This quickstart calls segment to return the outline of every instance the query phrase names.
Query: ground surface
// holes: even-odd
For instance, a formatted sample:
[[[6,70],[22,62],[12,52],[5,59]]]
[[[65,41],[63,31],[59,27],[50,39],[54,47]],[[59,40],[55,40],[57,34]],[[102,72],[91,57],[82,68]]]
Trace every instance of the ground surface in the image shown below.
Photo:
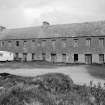
[[[95,82],[94,83],[102,82],[101,83],[103,84],[105,82],[104,77],[105,79],[105,66],[101,65],[90,65],[92,66],[86,65],[70,65],[64,66],[64,65],[62,66],[58,65],[60,66],[50,64],[46,64],[40,63],[42,64],[36,63],[30,63],[32,64],[28,63],[23,64],[19,63],[8,63],[4,64],[1,64],[0,67],[0,73],[6,72],[9,73],[18,75],[23,76],[34,76],[47,73],[53,73],[51,72],[58,73],[63,73],[68,75],[72,78],[75,83],[80,84],[89,84],[89,83],[91,80]]]

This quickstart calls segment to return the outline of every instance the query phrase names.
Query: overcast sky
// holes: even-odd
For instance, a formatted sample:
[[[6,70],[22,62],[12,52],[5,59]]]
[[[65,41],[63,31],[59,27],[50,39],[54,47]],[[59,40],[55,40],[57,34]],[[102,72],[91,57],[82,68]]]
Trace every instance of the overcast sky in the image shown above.
[[[41,25],[42,23],[42,21],[47,21],[51,23],[49,24],[61,24],[70,23],[81,22],[94,21],[101,20],[105,20],[105,0],[0,0],[0,25],[1,25],[5,26],[9,28],[13,28],[24,27]]]

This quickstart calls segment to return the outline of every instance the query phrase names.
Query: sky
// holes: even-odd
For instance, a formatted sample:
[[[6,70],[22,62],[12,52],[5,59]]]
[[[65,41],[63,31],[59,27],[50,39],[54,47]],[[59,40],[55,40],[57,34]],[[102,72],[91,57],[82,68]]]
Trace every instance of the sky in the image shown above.
[[[42,25],[42,23],[43,21],[47,21],[51,24],[63,24],[76,23],[94,21],[105,20],[105,0],[0,0],[0,25],[4,26],[8,28],[17,28],[24,27],[37,26]]]

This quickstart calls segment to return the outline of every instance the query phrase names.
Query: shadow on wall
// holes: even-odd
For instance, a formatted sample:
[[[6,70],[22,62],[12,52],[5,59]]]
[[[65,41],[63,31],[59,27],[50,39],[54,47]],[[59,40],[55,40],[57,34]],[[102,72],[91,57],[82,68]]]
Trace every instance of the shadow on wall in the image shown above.
[[[92,76],[97,77],[95,78],[105,79],[105,65],[97,64],[94,64],[86,66],[86,68],[89,74]]]

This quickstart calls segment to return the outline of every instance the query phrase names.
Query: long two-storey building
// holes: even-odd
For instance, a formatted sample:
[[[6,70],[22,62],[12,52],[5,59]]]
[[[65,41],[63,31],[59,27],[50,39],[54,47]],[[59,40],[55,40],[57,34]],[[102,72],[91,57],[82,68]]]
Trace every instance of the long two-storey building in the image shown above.
[[[4,28],[0,33],[0,51],[7,51],[13,53],[13,60],[24,61],[29,61],[44,60],[50,62],[57,63],[55,62],[72,63],[83,63],[87,64],[98,63],[104,63],[105,59],[105,22],[103,21],[99,22],[83,23],[68,24],[58,25],[51,25],[47,22],[45,21],[42,26],[25,28],[11,29],[6,29]],[[0,54],[1,57],[3,55],[1,54]]]

